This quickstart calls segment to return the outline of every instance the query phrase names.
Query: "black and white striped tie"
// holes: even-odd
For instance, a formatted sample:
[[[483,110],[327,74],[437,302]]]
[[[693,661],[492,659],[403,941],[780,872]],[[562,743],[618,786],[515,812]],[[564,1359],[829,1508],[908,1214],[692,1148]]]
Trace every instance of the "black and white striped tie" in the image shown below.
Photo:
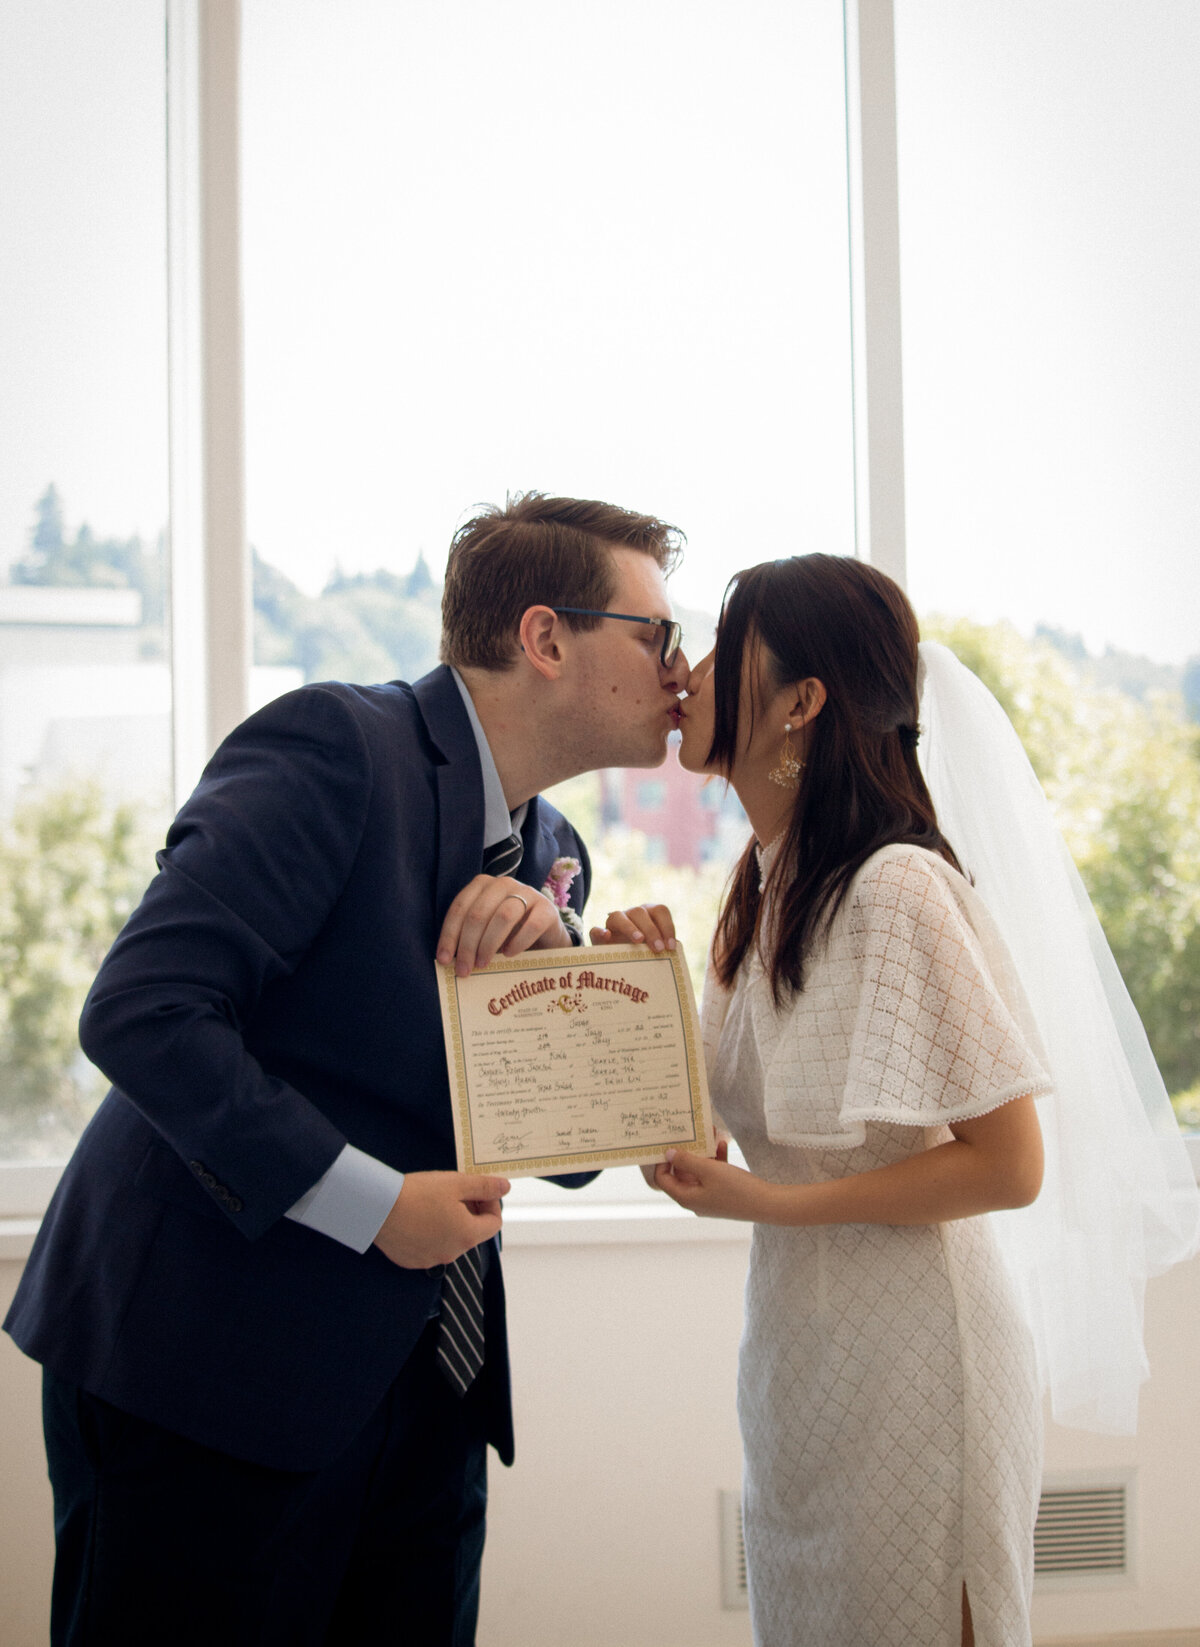
[[[467,1251],[447,1266],[443,1279],[437,1358],[443,1374],[460,1395],[464,1395],[478,1374],[484,1359],[484,1324],[482,1263],[479,1248]],[[507,875],[519,867],[523,854],[523,844],[519,834],[515,833],[484,850],[483,872],[493,875]]]
[[[523,856],[523,845],[521,837],[517,832],[497,842],[486,848],[483,855],[483,872],[493,876],[509,875],[519,867]]]
[[[484,1330],[481,1262],[478,1248],[472,1248],[448,1265],[443,1278],[440,1321],[436,1353],[442,1373],[460,1396],[464,1395],[479,1372],[484,1360]]]

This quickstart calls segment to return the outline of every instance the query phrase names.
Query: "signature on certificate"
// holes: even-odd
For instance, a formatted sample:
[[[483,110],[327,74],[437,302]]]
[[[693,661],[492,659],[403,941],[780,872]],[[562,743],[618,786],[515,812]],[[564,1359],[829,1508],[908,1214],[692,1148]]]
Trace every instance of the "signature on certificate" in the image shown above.
[[[529,1131],[524,1133],[502,1132],[493,1136],[493,1147],[497,1156],[519,1155],[525,1148],[528,1141],[532,1135]]]

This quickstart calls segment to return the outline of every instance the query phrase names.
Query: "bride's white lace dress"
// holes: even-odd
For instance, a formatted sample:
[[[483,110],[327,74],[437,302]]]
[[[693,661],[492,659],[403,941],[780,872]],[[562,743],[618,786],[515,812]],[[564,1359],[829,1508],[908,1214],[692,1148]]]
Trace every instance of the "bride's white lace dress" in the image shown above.
[[[968,1583],[978,1647],[1028,1645],[1033,1526],[1040,1480],[1041,1422],[1031,1343],[986,1216],[930,1226],[845,1225],[806,1229],[754,1227],[739,1378],[739,1410],[745,1449],[744,1515],[754,1632],[758,1647],[960,1647],[962,1582]],[[1047,1088],[1028,1011],[986,912],[966,882],[931,852],[899,846],[882,849],[862,867],[821,951],[809,961],[805,990],[778,1012],[758,959],[747,958],[731,991],[706,990],[705,1018],[713,1102],[756,1173],[772,1181],[802,1183],[868,1171],[949,1138],[946,1123],[978,1116],[1021,1094]]]

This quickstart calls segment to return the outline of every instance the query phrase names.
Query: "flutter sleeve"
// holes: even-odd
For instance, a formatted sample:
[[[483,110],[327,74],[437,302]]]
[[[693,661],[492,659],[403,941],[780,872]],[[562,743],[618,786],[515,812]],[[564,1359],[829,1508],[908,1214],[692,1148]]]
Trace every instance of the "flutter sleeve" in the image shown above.
[[[848,895],[848,939],[859,984],[839,1113],[843,1126],[870,1121],[932,1127],[977,1117],[1023,1095],[1039,1096],[1051,1090],[1034,1021],[1008,955],[984,905],[956,872],[919,849],[897,847],[869,859]]]

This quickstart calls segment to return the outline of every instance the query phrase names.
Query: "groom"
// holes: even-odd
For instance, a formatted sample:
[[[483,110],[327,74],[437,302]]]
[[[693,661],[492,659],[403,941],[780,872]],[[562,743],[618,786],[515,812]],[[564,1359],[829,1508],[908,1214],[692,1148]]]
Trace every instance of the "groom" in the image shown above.
[[[591,874],[583,841],[538,791],[584,770],[661,764],[687,672],[665,589],[677,538],[662,522],[605,504],[529,495],[468,521],[452,543],[443,600],[443,665],[413,685],[307,685],[251,716],[220,747],[169,832],[157,875],[106,959],[83,1010],[81,1044],[113,1083],[61,1180],[5,1326],[44,1368],[45,1424],[58,1541],[52,1642],[285,1647],[473,1642],[483,1541],[488,1441],[510,1463],[513,1447],[498,1234],[505,1180],[458,1174],[433,957],[466,973],[495,955],[571,943]],[[569,910],[539,891],[560,859]]]

